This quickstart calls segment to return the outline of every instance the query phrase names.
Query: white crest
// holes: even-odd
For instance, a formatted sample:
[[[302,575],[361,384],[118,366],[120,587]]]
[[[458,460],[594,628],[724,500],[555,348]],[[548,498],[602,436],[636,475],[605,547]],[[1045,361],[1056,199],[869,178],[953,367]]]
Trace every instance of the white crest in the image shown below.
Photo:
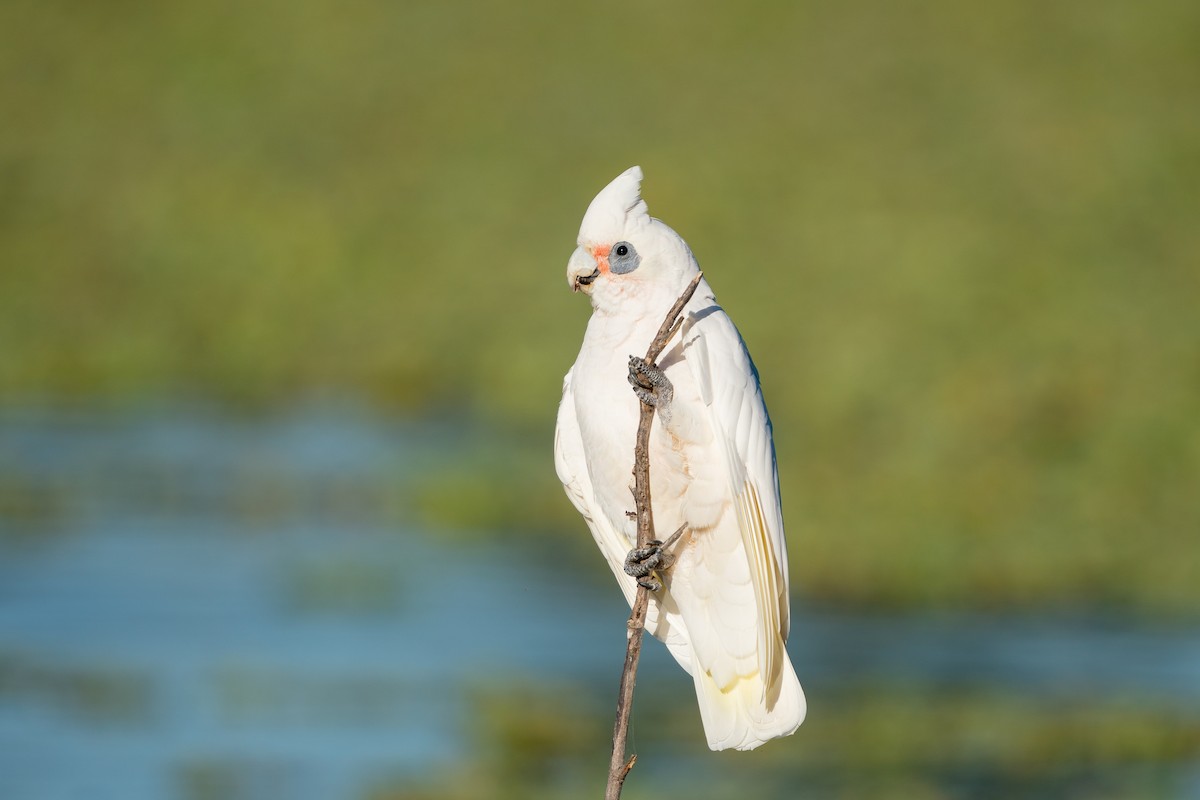
[[[590,204],[581,223],[578,239],[579,244],[610,244],[624,237],[629,230],[640,226],[649,220],[647,205],[640,197],[640,185],[643,175],[640,166],[633,166],[619,175],[597,194]]]

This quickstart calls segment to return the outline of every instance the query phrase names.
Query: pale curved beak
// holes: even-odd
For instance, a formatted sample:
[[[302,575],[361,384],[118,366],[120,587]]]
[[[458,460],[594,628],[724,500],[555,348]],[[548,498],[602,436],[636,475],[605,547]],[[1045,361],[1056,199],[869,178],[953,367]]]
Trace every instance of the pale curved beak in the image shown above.
[[[576,292],[582,290],[586,292],[592,283],[600,274],[597,264],[592,254],[582,247],[577,247],[570,257],[567,267],[567,283]]]

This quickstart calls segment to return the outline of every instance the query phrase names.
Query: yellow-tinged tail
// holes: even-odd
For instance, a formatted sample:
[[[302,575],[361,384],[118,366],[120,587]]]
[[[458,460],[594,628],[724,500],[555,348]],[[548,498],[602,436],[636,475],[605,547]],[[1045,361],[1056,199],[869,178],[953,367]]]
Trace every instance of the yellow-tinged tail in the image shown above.
[[[804,720],[807,708],[804,693],[789,659],[785,657],[773,686],[765,686],[759,673],[737,679],[725,689],[720,688],[709,673],[696,668],[693,675],[702,720],[709,747],[713,750],[734,749],[751,750],[774,738],[786,736],[794,732]]]

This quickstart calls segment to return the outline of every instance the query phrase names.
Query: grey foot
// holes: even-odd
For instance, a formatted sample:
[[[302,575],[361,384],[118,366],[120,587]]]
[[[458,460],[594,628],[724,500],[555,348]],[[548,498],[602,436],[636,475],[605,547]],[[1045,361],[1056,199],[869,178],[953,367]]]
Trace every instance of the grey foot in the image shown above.
[[[662,370],[655,365],[638,356],[630,356],[628,380],[638,398],[643,402],[662,411],[669,405],[673,397],[673,386]]]
[[[662,583],[655,571],[667,572],[674,563],[674,555],[666,551],[678,540],[684,529],[683,524],[665,544],[655,539],[645,547],[634,547],[625,558],[625,575],[637,578],[637,584],[652,591],[661,591]]]
[[[625,559],[624,571],[631,576],[636,578],[639,585],[653,592],[662,590],[662,584],[655,572],[669,570],[675,562],[677,556],[669,551],[689,529],[686,522],[679,526],[665,542],[653,540],[644,547],[631,549]]]
[[[629,575],[636,578],[638,585],[656,593],[661,590],[662,584],[653,574],[654,570],[669,566],[668,557],[663,551],[661,541],[653,540],[646,547],[631,549],[625,560],[624,571]]]

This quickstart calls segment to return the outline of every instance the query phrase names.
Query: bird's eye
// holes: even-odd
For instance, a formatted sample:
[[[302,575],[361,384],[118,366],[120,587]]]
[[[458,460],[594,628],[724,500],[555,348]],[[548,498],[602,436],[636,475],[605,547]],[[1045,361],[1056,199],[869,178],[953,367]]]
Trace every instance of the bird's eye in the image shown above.
[[[623,241],[617,243],[611,248],[608,260],[611,272],[618,274],[626,274],[636,270],[640,263],[640,258],[632,244]]]

